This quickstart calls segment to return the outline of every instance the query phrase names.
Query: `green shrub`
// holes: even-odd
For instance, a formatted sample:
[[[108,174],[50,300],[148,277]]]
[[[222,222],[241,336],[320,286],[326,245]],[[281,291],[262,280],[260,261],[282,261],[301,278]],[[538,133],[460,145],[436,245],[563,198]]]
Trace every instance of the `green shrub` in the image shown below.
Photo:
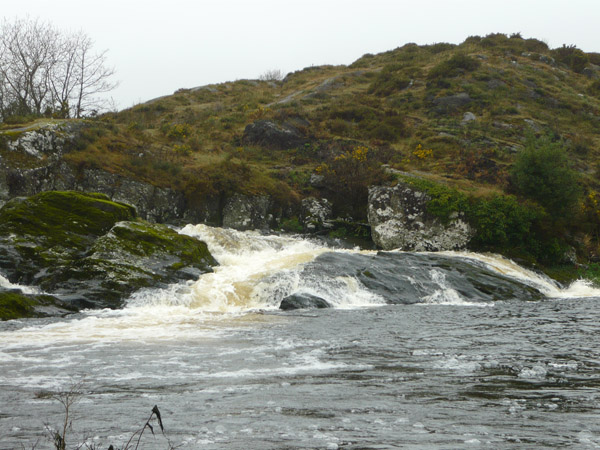
[[[507,247],[518,247],[528,243],[531,239],[531,231],[534,225],[544,214],[541,210],[533,205],[520,203],[514,196],[496,195],[488,198],[473,200],[468,212],[468,220],[476,230],[476,234],[472,242],[477,248],[490,249],[503,249]]]
[[[481,46],[489,48],[492,47],[506,47],[509,41],[509,37],[504,34],[500,33],[492,33],[487,35],[483,38],[480,41]]]
[[[368,196],[368,187],[375,184],[380,184],[385,178],[385,174],[379,163],[374,156],[374,152],[365,146],[359,146],[353,149],[345,151],[327,162],[317,167],[316,172],[324,177],[324,184],[334,205],[334,214],[340,216],[349,214],[356,219],[362,219],[366,217],[366,211]]]
[[[572,45],[568,46],[563,44],[563,46],[555,49],[551,52],[556,61],[565,65],[575,72],[581,73],[589,62],[589,58],[585,52]]]
[[[468,210],[469,204],[467,196],[455,189],[449,187],[445,185],[418,178],[407,178],[402,181],[411,185],[418,189],[427,193],[432,198],[427,206],[427,212],[438,218],[444,223],[448,223],[454,214],[460,212],[464,212]]]
[[[455,44],[445,43],[441,42],[443,43],[437,43],[429,45],[424,45],[424,49],[428,50],[431,54],[436,54],[451,50],[455,48],[456,46]]]
[[[293,218],[286,219],[281,222],[281,229],[284,231],[294,233],[300,233],[303,231],[303,227],[296,216],[291,217]]]
[[[438,64],[429,71],[428,79],[432,80],[436,79],[451,78],[462,74],[466,72],[471,72],[476,70],[481,65],[480,61],[465,54],[457,53],[449,59]]]
[[[590,84],[588,88],[588,92],[592,95],[598,98],[600,98],[600,80],[596,80],[591,83]]]
[[[547,137],[537,139],[530,136],[523,151],[517,157],[510,174],[512,184],[518,193],[537,202],[558,220],[567,216],[576,206],[580,193],[577,175],[570,167],[566,151],[561,142],[553,142]]]
[[[378,96],[388,96],[394,93],[402,90],[406,88],[410,85],[410,79],[402,72],[403,64],[392,64],[384,67],[377,75],[375,79],[371,84],[369,88],[369,92]]]
[[[579,272],[580,277],[592,281],[596,287],[600,287],[600,263],[593,263],[581,268]]]
[[[165,129],[165,133],[168,138],[176,140],[182,140],[188,137],[192,132],[192,127],[187,124],[174,124],[172,125],[168,125]]]

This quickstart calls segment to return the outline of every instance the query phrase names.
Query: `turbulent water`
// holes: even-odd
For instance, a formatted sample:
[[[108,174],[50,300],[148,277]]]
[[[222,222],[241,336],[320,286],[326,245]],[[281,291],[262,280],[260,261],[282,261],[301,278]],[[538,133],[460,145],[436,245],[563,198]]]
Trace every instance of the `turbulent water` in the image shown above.
[[[497,256],[464,253],[429,254],[349,250],[295,237],[267,236],[189,225],[181,232],[204,239],[221,265],[195,282],[136,293],[122,310],[91,310],[66,318],[0,322],[0,449],[52,447],[47,430],[63,426],[64,410],[56,397],[74,387],[82,394],[70,409],[69,448],[83,443],[105,449],[111,444],[121,448],[144,424],[157,404],[166,431],[163,435],[153,418],[155,437],[146,428],[139,448],[166,449],[171,445],[185,448],[244,449],[321,448],[325,449],[458,448],[600,448],[600,291],[581,281],[563,289],[546,278]],[[281,301],[292,293],[323,298],[332,308],[279,311]]]

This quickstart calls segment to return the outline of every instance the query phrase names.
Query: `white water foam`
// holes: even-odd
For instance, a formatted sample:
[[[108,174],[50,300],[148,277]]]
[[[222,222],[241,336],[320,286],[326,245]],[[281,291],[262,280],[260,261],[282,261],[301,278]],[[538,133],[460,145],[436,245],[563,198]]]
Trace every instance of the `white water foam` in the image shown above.
[[[584,280],[578,280],[574,282],[566,288],[562,288],[552,279],[544,275],[525,268],[511,260],[502,256],[495,254],[483,254],[468,252],[441,252],[441,254],[473,260],[484,264],[487,268],[504,275],[522,282],[537,289],[549,298],[581,298],[600,297],[600,289],[594,287],[591,282]]]
[[[459,292],[452,288],[447,282],[445,274],[437,269],[432,269],[429,274],[432,280],[439,288],[429,295],[421,298],[424,304],[449,305],[477,306],[482,307],[487,307],[494,305],[491,303],[469,302],[462,297]]]
[[[22,285],[12,283],[0,273],[0,287],[7,289],[17,289],[26,294],[39,294],[42,292],[38,288]]]
[[[337,308],[353,308],[383,304],[383,299],[365,288],[353,277],[340,277],[330,278],[316,274],[300,274],[303,265],[312,261],[320,255],[333,250],[323,245],[299,237],[270,235],[263,235],[258,232],[242,232],[230,229],[214,228],[203,225],[189,225],[182,229],[181,233],[196,237],[206,242],[210,251],[220,265],[214,268],[214,272],[202,275],[197,281],[189,286],[189,292],[178,297],[180,302],[190,307],[214,312],[229,313],[260,309],[277,309],[283,298],[294,293],[311,294],[322,298]],[[154,299],[144,298],[143,302],[163,303],[170,304],[174,297],[165,291],[161,294],[156,291]],[[139,305],[143,300],[137,295],[129,305]]]

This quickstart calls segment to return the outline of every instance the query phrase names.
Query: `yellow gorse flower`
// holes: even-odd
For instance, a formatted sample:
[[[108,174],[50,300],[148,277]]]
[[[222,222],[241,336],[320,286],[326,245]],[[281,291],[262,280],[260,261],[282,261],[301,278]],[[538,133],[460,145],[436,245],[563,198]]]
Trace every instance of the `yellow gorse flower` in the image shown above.
[[[414,156],[418,158],[419,159],[425,159],[433,156],[433,150],[431,149],[427,149],[423,148],[421,144],[418,144],[414,151],[412,152]]]

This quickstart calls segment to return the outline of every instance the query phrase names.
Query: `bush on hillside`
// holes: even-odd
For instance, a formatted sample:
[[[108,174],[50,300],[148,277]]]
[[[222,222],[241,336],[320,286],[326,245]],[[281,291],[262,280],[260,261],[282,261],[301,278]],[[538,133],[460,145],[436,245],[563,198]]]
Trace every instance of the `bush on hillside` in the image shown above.
[[[375,158],[374,151],[364,146],[359,146],[341,153],[327,162],[317,167],[316,172],[324,177],[324,183],[336,209],[335,214],[339,216],[350,215],[355,219],[365,219],[366,211],[368,195],[368,187],[375,184],[380,184],[386,176],[380,164]]]
[[[589,62],[589,58],[586,53],[579,49],[573,45],[568,46],[563,43],[563,46],[555,49],[551,52],[556,61],[565,65],[575,72],[581,73]]]
[[[437,79],[449,78],[457,76],[467,72],[475,71],[481,64],[479,60],[462,53],[457,53],[449,59],[438,64],[429,71],[428,79],[432,80]]]
[[[396,92],[398,92],[408,87],[411,81],[402,71],[403,65],[399,64],[391,64],[384,67],[377,75],[375,79],[371,84],[369,88],[369,92],[378,96],[388,96]]]
[[[511,172],[511,182],[516,192],[539,203],[546,211],[557,219],[566,217],[576,206],[580,193],[577,176],[575,172],[570,168],[567,154],[562,142],[552,142],[548,137],[540,138],[529,137],[525,148],[517,157]]]
[[[539,207],[526,203],[520,203],[514,196],[494,195],[494,196],[473,201],[468,213],[468,219],[477,232],[472,242],[476,248],[492,250],[527,246],[531,241],[531,230],[543,214]]]

